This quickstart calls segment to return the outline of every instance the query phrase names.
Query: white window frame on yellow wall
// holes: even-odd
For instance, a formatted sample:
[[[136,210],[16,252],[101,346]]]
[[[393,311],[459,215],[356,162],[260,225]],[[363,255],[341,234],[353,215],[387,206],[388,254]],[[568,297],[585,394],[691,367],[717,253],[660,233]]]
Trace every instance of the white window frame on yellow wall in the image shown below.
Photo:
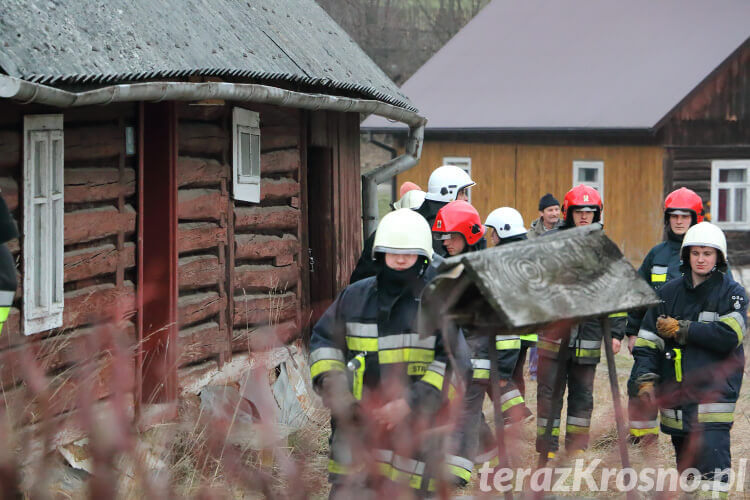
[[[23,216],[23,331],[26,336],[62,326],[64,303],[64,175],[64,151],[63,114],[49,115],[32,115],[24,117]]]
[[[573,178],[572,187],[582,184],[594,187],[599,193],[603,201],[604,199],[604,161],[588,161],[573,161]],[[580,175],[580,171],[586,169],[592,169],[597,171],[597,180],[595,181],[579,180]]]
[[[462,169],[471,177],[472,166],[472,162],[471,157],[448,156],[450,157],[443,157],[442,165],[451,165],[456,166]],[[471,203],[471,188],[467,188],[468,202]]]

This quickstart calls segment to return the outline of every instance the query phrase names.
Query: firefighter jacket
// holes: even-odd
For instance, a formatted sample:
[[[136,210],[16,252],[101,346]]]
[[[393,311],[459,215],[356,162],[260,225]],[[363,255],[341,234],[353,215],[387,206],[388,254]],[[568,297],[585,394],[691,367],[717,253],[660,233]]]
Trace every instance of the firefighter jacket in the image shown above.
[[[2,196],[0,196],[0,334],[8,317],[13,300],[16,292],[17,282],[15,262],[10,251],[5,243],[12,239],[18,238],[19,234],[14,220]]]
[[[600,360],[603,335],[603,330],[598,319],[584,321],[570,329],[569,346],[573,362],[580,364],[598,364]],[[557,335],[549,330],[545,330],[540,335],[537,346],[539,355],[554,359],[558,356],[562,336]],[[611,324],[612,337],[619,340],[623,339],[626,320],[626,313],[614,313],[609,316]]]
[[[635,360],[629,384],[636,386],[645,381],[657,381],[656,395],[659,402],[661,430],[667,434],[682,435],[700,427],[713,428],[727,428],[732,426],[734,408],[741,386],[744,363],[743,340],[747,310],[747,298],[744,288],[724,273],[715,271],[708,280],[694,287],[690,274],[669,282],[660,288],[657,293],[663,302],[660,306],[649,309],[643,320],[633,352]],[[659,336],[656,326],[657,317],[662,314],[691,321],[684,344]],[[630,392],[637,392],[637,387],[630,387]]]
[[[489,380],[491,342],[493,338],[477,332],[470,326],[462,326],[463,333],[471,353],[472,375],[472,380]],[[494,339],[497,351],[499,380],[510,380],[512,376],[520,351],[521,341],[518,335],[496,335]]]
[[[448,392],[452,374],[459,369],[464,378],[470,371],[468,348],[460,333],[452,339],[450,350],[459,367],[452,366],[440,334],[422,338],[416,329],[420,290],[406,290],[385,307],[379,299],[377,277],[368,277],[345,288],[313,328],[310,344],[310,369],[314,387],[319,388],[323,378],[333,375],[348,374],[354,398],[385,405],[379,383],[397,377],[409,388],[405,397],[414,414],[430,417],[440,409]],[[423,457],[401,457],[388,449],[378,449],[375,453],[381,473],[390,478],[409,476],[408,483],[415,488],[422,488]],[[351,455],[337,437],[333,421],[329,472],[334,476],[348,474],[353,464],[349,463]]]
[[[650,284],[654,291],[658,291],[667,281],[683,276],[680,270],[681,260],[681,247],[683,237],[675,235],[668,227],[667,232],[668,236],[667,240],[653,247],[646,256],[638,271],[639,275]],[[628,315],[626,330],[626,335],[630,336],[637,335],[646,310],[632,310]],[[730,277],[732,271],[726,270]]]

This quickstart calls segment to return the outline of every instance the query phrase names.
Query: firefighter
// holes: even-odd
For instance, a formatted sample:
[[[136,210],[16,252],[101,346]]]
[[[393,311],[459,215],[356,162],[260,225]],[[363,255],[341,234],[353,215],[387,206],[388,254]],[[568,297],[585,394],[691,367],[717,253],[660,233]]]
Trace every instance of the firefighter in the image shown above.
[[[468,200],[468,189],[475,184],[469,175],[461,168],[451,165],[444,165],[435,169],[431,174],[428,181],[428,189],[423,203],[415,210],[424,217],[430,227],[433,225],[437,212],[446,204],[455,200]],[[374,234],[365,240],[362,253],[350,278],[350,284],[359,280],[377,274],[378,269],[377,262],[373,262],[371,249]],[[434,241],[433,250],[440,256],[446,256],[445,247],[438,241]]]
[[[564,390],[567,385],[568,399],[565,444],[567,453],[572,456],[586,449],[588,445],[591,416],[593,409],[593,392],[595,369],[600,360],[603,332],[599,320],[588,320],[562,332],[549,330],[543,332],[538,342],[539,361],[538,374],[537,451],[541,452],[546,449],[550,458],[555,456],[560,432],[560,415]],[[560,230],[600,223],[603,206],[599,193],[591,186],[579,185],[570,190],[565,196],[562,209],[564,223]],[[618,353],[624,333],[626,314],[616,313],[610,316],[612,320],[613,350]],[[568,339],[567,359],[558,359],[562,339]],[[564,382],[562,394],[553,395],[556,377],[563,377]],[[544,443],[546,425],[549,418],[553,418],[552,433],[549,443]]]
[[[495,461],[497,457],[496,441],[492,432],[486,422],[482,410],[485,393],[492,393],[489,385],[490,365],[490,337],[480,334],[469,324],[458,324],[464,335],[471,351],[472,377],[464,397],[464,411],[459,422],[456,438],[457,456],[469,458],[476,464]],[[446,205],[439,211],[432,229],[435,240],[442,241],[450,257],[483,249],[486,245],[484,239],[485,229],[475,208],[465,201],[457,200]],[[523,397],[511,379],[517,360],[521,342],[517,335],[497,335],[495,339],[498,357],[501,408],[505,419],[508,423],[520,421],[530,413],[525,406]],[[470,468],[464,481],[468,482],[471,470]]]
[[[17,286],[17,281],[15,263],[11,253],[6,244],[10,240],[20,237],[14,220],[2,196],[0,196],[0,334],[11,309]]]
[[[659,306],[649,309],[642,321],[633,353],[635,359],[629,383],[639,396],[659,404],[661,431],[670,436],[675,450],[677,467],[681,471],[694,466],[707,482],[700,489],[722,496],[726,495],[728,475],[714,472],[731,468],[730,432],[733,422],[733,413],[742,382],[744,362],[743,340],[747,310],[747,296],[745,290],[726,273],[727,253],[725,234],[718,227],[708,222],[701,222],[688,229],[681,246],[681,277],[668,282],[656,291],[662,302]]]
[[[362,493],[360,488],[373,485],[373,474],[357,469],[371,452],[378,470],[382,488],[394,488],[397,482],[424,492],[434,487],[435,482],[425,475],[425,455],[415,430],[424,427],[442,405],[445,386],[452,369],[440,338],[433,336],[421,339],[415,327],[420,294],[425,284],[433,255],[431,231],[423,217],[409,209],[400,209],[383,216],[375,235],[372,257],[381,264],[377,275],[359,281],[345,288],[313,328],[310,344],[310,367],[313,384],[332,413],[330,445],[329,479],[332,483],[331,497],[348,498]],[[468,371],[468,355],[462,356],[460,346],[450,345],[454,359],[465,359],[463,370]],[[449,468],[466,468],[467,464],[449,455],[446,459]]]
[[[680,251],[684,236],[690,227],[703,221],[703,206],[701,198],[692,190],[682,187],[670,193],[666,198],[664,204],[664,221],[667,240],[651,248],[637,272],[657,291],[668,281],[680,277]],[[649,405],[649,401],[638,398],[637,394],[628,391],[628,405],[630,424],[630,442],[634,444],[650,444],[655,442],[658,435],[658,409],[654,406]],[[638,333],[645,310],[635,310],[628,314],[626,331],[629,351],[633,351]]]
[[[486,219],[485,226],[493,230],[489,238],[492,244],[496,246],[519,241],[523,241],[527,239],[527,231],[525,227],[522,215],[516,210],[510,207],[502,207],[492,211]],[[520,392],[525,398],[525,382],[523,376],[523,369],[529,350],[537,346],[538,335],[535,333],[520,335],[521,345],[517,362],[513,374],[512,378]]]

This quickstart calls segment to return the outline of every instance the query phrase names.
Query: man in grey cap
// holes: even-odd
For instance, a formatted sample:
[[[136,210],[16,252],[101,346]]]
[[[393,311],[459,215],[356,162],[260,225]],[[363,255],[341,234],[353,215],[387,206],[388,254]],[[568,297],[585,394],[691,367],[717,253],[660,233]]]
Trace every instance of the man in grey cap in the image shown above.
[[[550,192],[540,198],[538,209],[540,214],[539,218],[533,221],[527,235],[529,239],[539,236],[550,230],[560,227],[561,223],[560,216],[560,203]]]

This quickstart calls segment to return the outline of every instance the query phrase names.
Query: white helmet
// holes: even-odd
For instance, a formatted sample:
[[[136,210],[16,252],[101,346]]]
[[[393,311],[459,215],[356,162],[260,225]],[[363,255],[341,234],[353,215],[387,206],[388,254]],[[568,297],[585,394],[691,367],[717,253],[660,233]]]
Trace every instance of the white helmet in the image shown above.
[[[451,202],[456,200],[456,195],[462,189],[476,184],[465,171],[457,166],[449,165],[444,165],[435,169],[430,176],[428,183],[428,190],[426,195],[426,199],[437,201]]]
[[[401,208],[385,215],[381,220],[377,228],[373,245],[372,257],[374,260],[376,252],[403,254],[417,254],[425,256],[431,261],[433,256],[433,246],[431,228],[423,216],[408,208]]]
[[[526,234],[527,230],[524,225],[523,217],[518,211],[510,207],[501,207],[492,211],[486,219],[485,225],[493,228],[500,238],[508,238],[522,234]]]
[[[425,199],[426,193],[423,191],[414,189],[407,192],[397,201],[393,203],[393,208],[397,210],[397,209],[404,208],[416,209],[420,207],[423,203]]]
[[[686,248],[692,246],[703,246],[715,248],[720,252],[723,258],[723,264],[727,263],[727,247],[725,234],[719,227],[709,222],[705,221],[691,226],[685,234],[682,244],[681,253],[684,263],[690,262],[686,259],[685,252]],[[722,264],[717,262],[718,265]]]

